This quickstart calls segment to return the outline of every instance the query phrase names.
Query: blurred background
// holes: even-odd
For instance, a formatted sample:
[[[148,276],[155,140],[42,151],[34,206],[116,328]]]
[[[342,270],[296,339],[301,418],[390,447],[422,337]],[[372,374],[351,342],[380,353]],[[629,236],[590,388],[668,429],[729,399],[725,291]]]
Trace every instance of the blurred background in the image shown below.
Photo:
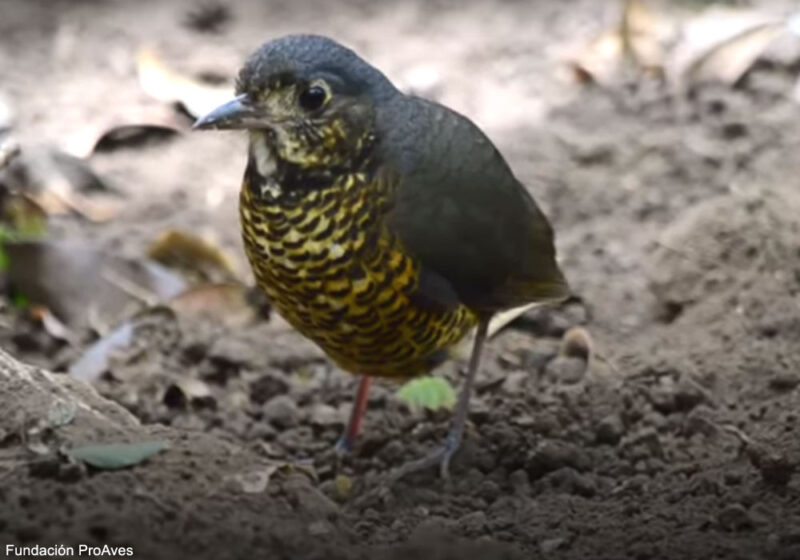
[[[420,527],[559,557],[621,557],[633,550],[642,558],[734,558],[737,550],[799,554],[796,469],[800,447],[793,432],[798,410],[800,309],[800,157],[800,20],[791,1],[611,0],[382,1],[179,0],[1,0],[0,16],[0,347],[22,360],[88,382],[143,421],[187,433],[208,432],[271,461],[300,461],[313,471],[312,487],[331,503],[295,506],[300,536],[319,508],[339,511],[339,522],[314,526],[317,538],[379,546],[421,539]],[[578,297],[560,307],[527,311],[494,337],[481,377],[454,489],[444,495],[432,472],[403,496],[378,500],[364,484],[438,440],[448,425],[446,410],[417,410],[386,385],[375,388],[362,445],[337,477],[328,451],[347,417],[354,379],[332,367],[318,349],[293,331],[254,290],[239,238],[238,191],[247,155],[242,133],[191,133],[191,122],[231,95],[236,74],[246,56],[266,40],[297,31],[325,34],[351,47],[407,92],[434,99],[470,117],[485,130],[552,220],[561,264]],[[85,533],[82,517],[30,518],[36,537],[79,534],[98,542],[135,535],[99,506],[106,532]],[[262,485],[247,478],[228,496],[238,528],[219,526],[258,553],[257,531],[240,533],[259,518],[252,497],[265,489],[272,470]],[[24,469],[5,480],[46,502],[54,488],[37,486]],[[148,475],[156,487],[175,466],[155,460]],[[115,479],[81,481],[100,495],[125,482]],[[565,352],[564,335],[578,328],[584,351]],[[0,519],[0,530],[23,542],[25,526]],[[10,446],[17,424],[0,424],[0,444]],[[54,453],[52,440],[31,451],[30,440],[13,440],[29,452]],[[451,363],[439,374],[457,385],[459,367]],[[0,384],[0,406],[11,406],[12,392]],[[198,548],[213,533],[186,536]],[[195,480],[174,484],[193,497]],[[173,520],[141,531],[171,531]],[[118,516],[139,511],[125,499]]]

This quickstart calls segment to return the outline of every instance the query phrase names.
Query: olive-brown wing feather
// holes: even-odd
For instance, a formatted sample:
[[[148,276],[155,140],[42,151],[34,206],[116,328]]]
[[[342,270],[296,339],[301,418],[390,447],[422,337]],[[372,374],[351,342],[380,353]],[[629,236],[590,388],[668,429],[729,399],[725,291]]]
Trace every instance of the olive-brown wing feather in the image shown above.
[[[387,166],[384,172],[397,182],[393,206],[387,217],[387,226],[421,262],[423,268],[445,280],[463,303],[477,310],[489,312],[530,302],[561,299],[568,295],[567,284],[556,263],[552,230],[546,218],[527,191],[514,176],[504,159],[488,138],[468,119],[442,106],[415,98],[403,98],[404,107],[396,107],[382,122],[390,126],[388,147],[384,154]]]

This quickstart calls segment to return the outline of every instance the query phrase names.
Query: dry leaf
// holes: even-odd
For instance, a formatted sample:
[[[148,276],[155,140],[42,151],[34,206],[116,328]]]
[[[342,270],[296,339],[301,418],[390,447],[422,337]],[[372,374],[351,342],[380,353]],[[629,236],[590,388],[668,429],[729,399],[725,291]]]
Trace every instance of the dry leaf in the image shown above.
[[[11,234],[20,238],[34,238],[44,235],[47,229],[47,213],[39,204],[28,195],[11,192],[1,198],[0,222],[9,229]]]
[[[252,302],[247,286],[234,282],[208,284],[192,287],[168,301],[166,305],[172,309],[178,317],[191,320],[204,319],[213,319],[230,328],[241,327],[253,323],[261,313]]]
[[[168,107],[151,105],[116,106],[114,114],[98,113],[96,121],[86,123],[78,130],[65,136],[59,145],[64,152],[79,158],[87,158],[99,149],[112,149],[126,145],[124,137],[128,135],[128,144],[130,144],[130,134],[135,133],[133,140],[159,140],[171,137],[188,129],[190,123]]]
[[[580,82],[595,82],[608,85],[618,81],[623,66],[626,61],[634,63],[636,67],[657,75],[662,74],[666,52],[666,46],[675,29],[675,21],[663,11],[655,13],[644,0],[625,0],[620,3],[622,7],[618,26],[604,32],[584,46],[568,61],[574,76]]]
[[[681,87],[704,82],[718,82],[730,85],[738,81],[750,68],[771,42],[786,30],[786,23],[784,19],[767,14],[751,11],[712,8],[684,24],[682,35],[672,54],[669,74],[674,83]]]
[[[0,90],[0,131],[8,130],[14,125],[15,119],[15,112],[12,106],[11,101],[6,93]]]
[[[0,171],[7,167],[11,161],[21,153],[20,147],[18,142],[12,138],[4,138],[0,143]]]
[[[124,359],[137,352],[138,348],[136,343],[143,341],[151,348],[155,339],[156,345],[163,343],[169,345],[172,338],[170,333],[176,332],[176,319],[172,311],[162,306],[155,306],[144,310],[127,319],[110,332],[100,338],[87,348],[68,370],[69,375],[87,382],[92,382],[104,373],[111,370],[113,359]]]
[[[111,151],[119,148],[126,147],[136,146],[165,140],[173,137],[181,132],[176,128],[159,124],[130,124],[115,126],[106,131],[97,141],[94,147],[94,151]]]
[[[156,99],[167,102],[179,102],[189,114],[195,117],[200,117],[233,97],[233,88],[226,86],[212,86],[190,77],[181,75],[171,69],[164,63],[153,49],[144,46],[137,55],[137,68],[140,85],[145,92]]]
[[[72,155],[49,147],[27,148],[2,171],[3,182],[9,190],[24,194],[38,204],[49,215],[58,215],[74,212],[92,221],[100,222],[108,220],[115,215],[121,204],[116,195],[94,171],[88,162]]]
[[[143,306],[165,301],[186,290],[186,283],[181,277],[157,263],[145,259],[136,261],[119,257],[89,245],[55,241],[14,241],[4,244],[9,263],[8,278],[10,285],[18,292],[25,295],[34,304],[45,306],[71,327],[87,325],[92,309],[101,313],[103,324],[116,324],[120,318]]]
[[[40,321],[46,332],[51,336],[56,339],[70,343],[75,341],[74,335],[70,329],[46,308],[42,306],[33,305],[30,310],[31,315],[37,320]]]
[[[127,321],[110,333],[99,339],[87,348],[76,362],[71,365],[68,370],[69,375],[86,382],[91,382],[97,379],[109,369],[111,356],[117,351],[128,346],[131,342],[135,328],[131,321]]]
[[[179,269],[191,277],[196,278],[202,281],[211,282],[235,280],[237,275],[233,261],[223,250],[210,242],[195,235],[187,232],[176,230],[167,230],[160,235],[150,246],[147,253],[150,258],[166,266]]]

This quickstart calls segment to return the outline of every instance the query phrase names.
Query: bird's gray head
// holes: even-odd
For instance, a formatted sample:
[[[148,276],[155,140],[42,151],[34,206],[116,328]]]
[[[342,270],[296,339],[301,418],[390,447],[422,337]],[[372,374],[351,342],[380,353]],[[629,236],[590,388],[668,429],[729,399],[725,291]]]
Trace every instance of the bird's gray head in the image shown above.
[[[349,49],[328,38],[314,35],[291,35],[267,42],[251,55],[238,75],[235,99],[213,111],[195,124],[195,128],[247,128],[251,134],[251,157],[276,156],[304,168],[345,166],[361,157],[360,153],[372,140],[376,106],[389,100],[399,93],[385,76]]]

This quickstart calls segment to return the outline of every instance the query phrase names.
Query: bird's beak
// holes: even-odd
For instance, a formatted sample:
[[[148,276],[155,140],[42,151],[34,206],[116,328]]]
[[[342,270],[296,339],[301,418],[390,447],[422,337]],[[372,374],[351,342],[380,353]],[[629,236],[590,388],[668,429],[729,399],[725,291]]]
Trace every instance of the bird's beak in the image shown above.
[[[254,127],[258,125],[258,116],[257,112],[249,102],[246,94],[241,94],[217,107],[207,114],[196,121],[193,126],[193,130],[236,129],[244,129]]]

